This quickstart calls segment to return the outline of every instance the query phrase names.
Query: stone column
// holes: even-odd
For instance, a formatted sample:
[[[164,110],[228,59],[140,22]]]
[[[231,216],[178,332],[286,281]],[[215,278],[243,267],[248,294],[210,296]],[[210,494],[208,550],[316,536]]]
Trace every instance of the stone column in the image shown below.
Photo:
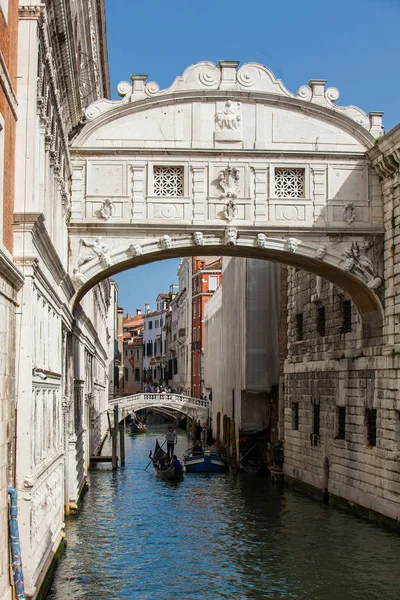
[[[207,217],[206,212],[206,204],[205,181],[205,166],[191,165],[192,176],[193,202],[193,223],[199,222],[203,223]]]
[[[131,215],[131,222],[143,222],[146,218],[146,201],[145,197],[146,183],[146,163],[138,164],[131,165],[132,176]]]
[[[254,195],[255,209],[254,213],[255,217],[255,225],[260,224],[264,225],[268,220],[269,216],[268,213],[269,211],[267,187],[267,165],[258,165],[253,167],[254,177]]]

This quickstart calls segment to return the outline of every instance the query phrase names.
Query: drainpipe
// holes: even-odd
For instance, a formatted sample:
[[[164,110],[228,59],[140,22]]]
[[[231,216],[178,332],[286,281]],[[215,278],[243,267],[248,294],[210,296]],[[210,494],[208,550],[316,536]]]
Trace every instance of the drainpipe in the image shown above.
[[[17,600],[25,600],[26,596],[25,595],[22,562],[20,548],[19,530],[17,516],[18,518],[17,491],[13,486],[8,486],[8,492],[11,500],[9,526],[9,532],[11,545],[12,563],[13,576],[14,578],[15,592]]]

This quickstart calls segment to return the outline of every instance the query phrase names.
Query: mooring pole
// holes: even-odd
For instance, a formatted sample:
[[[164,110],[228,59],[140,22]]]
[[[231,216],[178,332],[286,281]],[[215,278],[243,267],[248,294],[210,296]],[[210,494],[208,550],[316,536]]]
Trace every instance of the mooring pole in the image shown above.
[[[120,465],[124,467],[125,461],[125,436],[124,438],[125,430],[125,423],[124,418],[119,425],[118,428],[119,428],[120,444]]]
[[[112,439],[112,470],[116,470],[118,465],[117,446],[118,423],[118,405],[115,405],[113,413],[114,419],[113,425],[111,433]]]

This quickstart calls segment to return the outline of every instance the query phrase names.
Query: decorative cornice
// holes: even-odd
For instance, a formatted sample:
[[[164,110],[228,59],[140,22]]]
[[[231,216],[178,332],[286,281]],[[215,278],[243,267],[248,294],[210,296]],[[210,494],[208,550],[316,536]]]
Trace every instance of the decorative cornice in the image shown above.
[[[204,96],[206,92],[221,92],[226,96],[229,91],[236,101],[239,93],[253,96],[258,93],[291,101],[296,100],[302,107],[309,106],[320,107],[338,116],[344,116],[359,127],[367,131],[376,138],[382,135],[383,130],[381,117],[383,113],[373,112],[368,115],[358,107],[352,106],[339,106],[335,104],[340,95],[338,89],[331,87],[325,89],[326,80],[310,80],[308,84],[300,87],[296,94],[291,93],[284,85],[268,68],[261,64],[255,63],[247,63],[240,66],[237,61],[220,61],[217,65],[206,61],[193,64],[187,68],[181,76],[177,77],[169,88],[161,90],[156,82],[146,82],[148,76],[140,75],[131,75],[131,82],[123,81],[117,87],[118,94],[123,98],[119,101],[114,101],[103,99],[97,100],[88,107],[85,112],[86,119],[90,121],[120,106],[151,98],[159,100],[163,96],[168,96],[191,92]]]
[[[34,245],[53,277],[57,285],[61,285],[68,299],[73,297],[75,290],[71,280],[68,274],[65,270],[57,252],[48,233],[44,224],[45,218],[42,213],[14,213],[14,230],[26,233],[31,232]],[[18,260],[23,260],[25,257],[18,257]]]
[[[379,176],[383,179],[391,178],[396,174],[400,176],[400,124],[384,136],[370,149],[368,153],[373,165]]]
[[[17,108],[18,104],[16,95],[13,89],[12,82],[2,53],[0,50],[0,84],[3,90],[9,105],[14,115],[15,119],[17,119]]]
[[[61,137],[65,153],[66,161],[70,173],[72,173],[71,161],[69,151],[68,137],[66,133],[62,112],[56,78],[51,49],[49,41],[47,15],[46,11],[43,11],[40,27],[41,36],[43,44],[43,52],[45,64],[45,67],[47,71],[51,89],[54,100],[55,110],[58,119]]]
[[[40,19],[41,14],[45,7],[45,3],[39,3],[34,5],[23,5],[19,7],[19,19],[24,20],[28,19],[29,20]]]
[[[3,248],[0,247],[0,275],[13,286],[17,292],[22,286],[24,282],[24,277],[23,275],[16,266]]]

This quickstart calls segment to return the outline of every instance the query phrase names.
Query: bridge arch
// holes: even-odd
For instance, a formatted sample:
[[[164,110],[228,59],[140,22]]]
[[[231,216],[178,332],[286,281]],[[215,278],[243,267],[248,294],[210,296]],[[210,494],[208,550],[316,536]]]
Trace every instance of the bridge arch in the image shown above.
[[[293,94],[263,65],[252,63],[241,65],[234,61],[222,61],[217,64],[202,62],[191,65],[165,91],[142,75],[132,75],[130,82],[122,82],[118,87],[121,101],[99,100],[86,110],[86,122],[71,143],[71,156],[73,169],[69,227],[70,261],[69,271],[75,287],[72,303],[75,308],[86,292],[102,279],[132,267],[168,258],[200,254],[236,256],[265,259],[304,269],[329,280],[348,293],[354,301],[363,320],[382,316],[383,254],[381,250],[383,233],[382,197],[378,177],[372,169],[368,153],[376,138],[382,135],[381,113],[366,114],[357,107],[336,105],[339,93],[336,88],[326,88],[324,80],[312,80]]]
[[[168,394],[142,392],[129,396],[124,396],[109,401],[110,407],[116,406],[120,409],[131,412],[150,408],[172,410],[180,413],[190,418],[203,422],[207,420],[209,416],[209,401],[178,394],[174,393]]]

